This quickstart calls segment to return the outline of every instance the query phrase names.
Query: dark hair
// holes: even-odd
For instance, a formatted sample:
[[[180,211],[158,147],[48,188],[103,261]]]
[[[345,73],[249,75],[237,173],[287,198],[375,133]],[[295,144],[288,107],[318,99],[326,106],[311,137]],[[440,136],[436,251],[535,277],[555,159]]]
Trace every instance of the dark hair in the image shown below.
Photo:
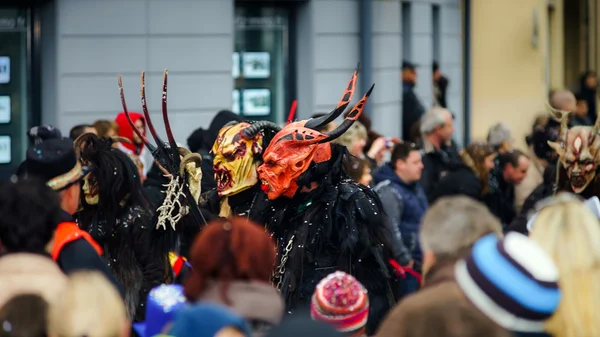
[[[49,305],[41,296],[33,294],[22,294],[13,297],[0,308],[0,321],[3,322],[0,331],[0,337],[43,337],[47,336],[46,332],[47,328],[46,317]]]
[[[77,138],[83,134],[85,129],[88,128],[93,128],[93,126],[88,124],[79,124],[81,125],[77,125],[71,128],[69,135],[69,139],[70,138],[73,140],[77,139]]]
[[[435,72],[438,70],[439,70],[439,65],[437,61],[434,61],[432,65],[432,71]]]
[[[512,150],[499,154],[498,157],[499,166],[503,169],[509,164],[514,167],[518,167],[519,165],[519,158],[522,156],[529,158],[523,152],[517,149],[512,149]]]
[[[408,157],[412,151],[419,151],[420,149],[413,143],[406,142],[402,142],[395,145],[393,148],[391,155],[391,165],[393,169],[396,169],[395,165],[398,160],[405,161]]]
[[[344,163],[345,169],[349,176],[356,182],[360,180],[369,164],[366,160],[356,157],[352,156],[348,156],[344,158]]]
[[[576,93],[578,94],[575,94],[575,97],[577,102],[581,102],[582,101],[587,102],[586,98],[580,93]]]
[[[90,165],[95,168],[90,174],[90,179],[96,179],[99,199],[98,207],[85,207],[79,213],[79,218],[84,228],[89,225],[97,214],[97,208],[102,209],[108,226],[106,236],[111,234],[117,219],[121,214],[122,210],[129,205],[137,205],[148,211],[150,206],[143,189],[138,169],[132,160],[122,151],[112,147],[113,139],[105,137],[101,138],[91,133],[83,136],[80,140],[82,145],[80,153],[81,159],[84,165]],[[87,206],[83,192],[81,198],[82,205]]]
[[[48,243],[52,238],[60,219],[61,212],[59,195],[51,189],[42,181],[32,177],[27,179],[15,178],[11,181],[0,182],[0,225],[0,241],[8,253],[18,252],[44,253]]]
[[[190,261],[192,265],[192,274],[186,282],[184,291],[187,298],[191,301],[196,301],[205,291],[210,281],[219,281],[221,287],[220,291],[222,299],[226,304],[230,302],[226,292],[230,281],[258,281],[269,283],[275,264],[275,246],[270,237],[261,226],[249,221],[242,217],[234,217],[230,219],[220,219],[210,222],[200,233],[196,238],[190,253]]]

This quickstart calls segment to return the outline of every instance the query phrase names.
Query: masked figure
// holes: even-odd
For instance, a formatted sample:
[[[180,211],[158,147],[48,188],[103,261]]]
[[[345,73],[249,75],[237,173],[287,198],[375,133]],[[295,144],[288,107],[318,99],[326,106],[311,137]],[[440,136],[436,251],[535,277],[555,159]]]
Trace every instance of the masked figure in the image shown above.
[[[600,192],[599,177],[597,173],[600,162],[600,118],[597,119],[594,126],[575,126],[568,129],[568,124],[569,112],[556,110],[548,106],[548,109],[553,116],[561,122],[561,127],[559,140],[555,142],[549,141],[548,143],[558,155],[559,159],[557,169],[557,191],[566,191],[578,194],[587,199],[596,196],[600,196]]]
[[[82,208],[76,215],[80,228],[87,231],[103,249],[103,257],[123,287],[129,318],[136,321],[143,320],[144,311],[143,304],[151,288],[169,281],[168,254],[161,254],[161,250],[153,246],[152,212],[144,196],[137,167],[126,154],[113,146],[113,140],[109,138],[100,138],[93,134],[84,134],[75,143],[75,148],[80,150],[80,159],[83,164],[95,169],[84,178],[82,198]]]
[[[368,333],[372,335],[383,317],[395,305],[395,296],[392,292],[392,271],[385,261],[394,256],[386,239],[390,234],[386,230],[380,201],[371,190],[352,181],[343,169],[343,159],[349,155],[345,147],[330,142],[344,133],[356,120],[362,112],[372,89],[364,96],[348,114],[343,123],[331,132],[323,133],[316,130],[340,116],[352,98],[357,78],[357,68],[340,103],[331,113],[321,117],[289,124],[276,134],[263,154],[264,162],[258,170],[263,190],[271,200],[286,200],[288,205],[275,211],[271,221],[267,224],[278,244],[278,263],[272,280],[284,297],[288,312],[308,305],[317,283],[330,273],[339,270],[352,274],[368,289],[371,304]]]
[[[151,226],[152,232],[150,245],[160,256],[161,260],[170,256],[171,266],[174,272],[169,276],[174,276],[176,281],[180,280],[181,265],[185,265],[180,257],[186,255],[196,235],[207,222],[208,213],[202,211],[198,204],[201,195],[202,165],[202,157],[197,153],[193,153],[184,147],[179,147],[175,141],[170,125],[167,108],[167,84],[168,74],[166,70],[163,77],[162,98],[162,115],[167,136],[167,141],[162,140],[158,134],[150,117],[146,103],[145,84],[145,75],[142,71],[141,84],[141,103],[145,121],[156,145],[150,143],[142,129],[137,127],[134,119],[128,111],[122,84],[121,77],[118,78],[120,94],[125,117],[135,136],[151,153],[157,165],[166,179],[164,186],[164,198],[161,205],[156,209]]]
[[[211,151],[214,156],[213,167],[217,184],[216,190],[207,192],[205,196],[206,201],[212,211],[222,217],[230,217],[231,215],[248,216],[255,222],[264,223],[268,201],[265,194],[261,192],[257,171],[258,167],[262,162],[262,153],[264,147],[281,128],[272,122],[262,121],[251,124],[247,122],[231,122],[224,126],[220,131]]]

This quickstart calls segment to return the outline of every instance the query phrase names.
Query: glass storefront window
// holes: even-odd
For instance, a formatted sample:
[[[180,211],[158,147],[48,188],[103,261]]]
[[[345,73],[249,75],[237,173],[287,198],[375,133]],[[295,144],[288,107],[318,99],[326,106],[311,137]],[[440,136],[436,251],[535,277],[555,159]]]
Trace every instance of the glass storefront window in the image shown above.
[[[24,159],[25,151],[28,145],[27,132],[29,126],[30,106],[29,67],[29,38],[30,16],[27,9],[12,9],[0,8],[0,177],[5,179],[15,172],[17,167]]]
[[[233,111],[242,115],[247,119],[268,120],[278,123],[282,123],[286,120],[289,107],[286,98],[286,81],[288,74],[288,35],[289,13],[286,8],[273,8],[247,5],[243,6],[236,6],[235,35],[235,43],[232,75],[235,80],[235,85],[232,95]]]

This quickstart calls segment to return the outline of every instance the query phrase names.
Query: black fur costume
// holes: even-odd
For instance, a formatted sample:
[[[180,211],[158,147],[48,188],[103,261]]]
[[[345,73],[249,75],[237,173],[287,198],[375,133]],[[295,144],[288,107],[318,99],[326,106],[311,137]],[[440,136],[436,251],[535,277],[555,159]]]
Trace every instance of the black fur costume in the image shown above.
[[[373,334],[384,317],[394,305],[398,296],[393,271],[388,264],[393,255],[387,239],[390,235],[385,225],[380,201],[373,191],[354,182],[344,171],[342,163],[344,157],[349,155],[345,147],[332,143],[332,160],[317,164],[313,162],[298,181],[298,186],[310,186],[312,182],[318,182],[318,187],[307,193],[298,193],[287,203],[287,207],[279,208],[266,225],[278,243],[279,249],[277,267],[281,266],[281,257],[285,255],[286,248],[292,248],[287,255],[288,259],[282,275],[275,275],[275,284],[280,289],[285,300],[288,312],[307,307],[318,282],[329,274],[337,270],[341,270],[355,276],[369,291],[370,310],[367,328],[367,334]]]
[[[172,272],[168,260],[168,253],[176,237],[165,231],[154,230],[150,206],[145,197],[136,166],[127,155],[118,149],[112,147],[112,140],[108,138],[101,139],[89,133],[80,139],[82,146],[81,161],[95,168],[88,178],[89,184],[97,186],[99,201],[97,205],[88,205],[82,192],[82,209],[76,216],[80,227],[89,232],[103,248],[103,256],[122,286],[125,293],[126,306],[130,319],[137,322],[144,320],[145,312],[144,307],[147,295],[151,289],[163,283],[170,282]]]

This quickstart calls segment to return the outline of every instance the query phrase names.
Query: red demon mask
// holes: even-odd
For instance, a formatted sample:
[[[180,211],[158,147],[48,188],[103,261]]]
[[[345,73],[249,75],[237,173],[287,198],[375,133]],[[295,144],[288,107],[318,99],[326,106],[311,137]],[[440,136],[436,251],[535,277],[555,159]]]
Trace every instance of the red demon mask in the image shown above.
[[[262,183],[262,188],[267,194],[269,199],[273,200],[281,196],[289,198],[293,197],[299,188],[297,182],[299,178],[309,167],[311,163],[320,163],[330,160],[332,155],[332,150],[329,142],[339,137],[356,121],[363,111],[366,103],[373,89],[374,84],[358,103],[354,106],[341,125],[329,133],[322,133],[317,131],[321,126],[329,123],[337,118],[347,107],[353,95],[358,74],[358,67],[357,67],[338,106],[330,113],[322,117],[291,123],[278,132],[263,153],[263,163],[257,170]]]

